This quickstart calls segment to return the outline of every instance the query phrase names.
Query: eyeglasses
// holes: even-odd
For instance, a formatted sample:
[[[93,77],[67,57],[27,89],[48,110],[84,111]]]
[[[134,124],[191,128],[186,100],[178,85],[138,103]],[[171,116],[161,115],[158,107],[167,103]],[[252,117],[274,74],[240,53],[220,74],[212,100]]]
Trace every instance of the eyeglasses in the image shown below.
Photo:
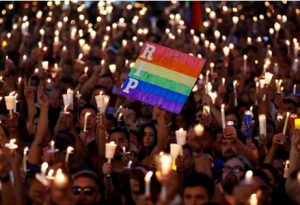
[[[74,185],[73,190],[74,195],[78,195],[83,194],[87,196],[92,196],[94,194],[95,190],[95,188],[91,187],[83,187],[75,186]]]
[[[245,171],[242,167],[238,166],[232,167],[227,166],[223,167],[222,171],[225,173],[231,173],[229,172],[238,173]]]

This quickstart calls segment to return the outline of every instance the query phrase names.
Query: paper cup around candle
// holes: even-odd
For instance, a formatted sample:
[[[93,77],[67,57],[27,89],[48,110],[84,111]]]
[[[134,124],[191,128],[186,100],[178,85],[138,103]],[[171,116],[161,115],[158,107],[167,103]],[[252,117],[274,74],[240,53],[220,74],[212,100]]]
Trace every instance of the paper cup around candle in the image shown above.
[[[110,97],[108,95],[104,95],[100,94],[96,96],[95,96],[97,107],[101,112],[105,112],[107,108],[109,101]]]
[[[14,108],[16,101],[16,96],[5,96],[6,109],[10,111],[12,111]]]
[[[259,134],[262,135],[266,136],[266,115],[264,114],[259,114]]]
[[[174,158],[176,159],[179,154],[180,154],[181,150],[181,146],[177,144],[173,143],[171,143],[170,146],[170,155]]]
[[[183,130],[183,128],[178,129],[180,130],[175,131],[177,144],[182,145],[184,145],[186,142],[187,131]]]
[[[111,143],[106,143],[105,148],[105,156],[108,160],[109,158],[109,161],[114,158],[115,151],[117,146],[114,141],[109,142]]]
[[[204,129],[203,125],[201,125],[200,123],[194,126],[194,131],[197,136],[202,136],[204,131]]]
[[[68,180],[67,176],[63,173],[61,169],[58,169],[56,172],[55,179],[54,177],[54,182],[55,186],[59,188],[63,188],[66,187],[67,183],[68,185]]]

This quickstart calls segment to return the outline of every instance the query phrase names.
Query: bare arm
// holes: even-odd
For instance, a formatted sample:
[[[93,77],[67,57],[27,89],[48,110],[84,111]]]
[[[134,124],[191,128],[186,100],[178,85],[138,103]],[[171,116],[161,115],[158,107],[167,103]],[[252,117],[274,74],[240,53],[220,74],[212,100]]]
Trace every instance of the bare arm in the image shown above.
[[[44,93],[43,87],[39,85],[38,90],[38,101],[40,105],[41,110],[40,111],[39,123],[38,124],[36,136],[31,146],[28,157],[28,161],[33,164],[39,164],[41,161],[42,145],[44,141],[44,137],[47,135],[48,131],[48,113],[49,101],[48,97]]]

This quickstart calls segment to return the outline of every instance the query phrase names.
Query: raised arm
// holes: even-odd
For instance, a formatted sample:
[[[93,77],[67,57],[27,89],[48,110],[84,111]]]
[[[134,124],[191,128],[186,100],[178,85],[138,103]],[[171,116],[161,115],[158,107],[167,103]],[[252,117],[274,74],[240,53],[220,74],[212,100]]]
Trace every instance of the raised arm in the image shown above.
[[[165,122],[165,117],[166,111],[161,109],[157,107],[153,108],[156,109],[157,109],[157,135],[158,139],[157,144],[154,148],[150,156],[153,157],[157,154],[164,150],[165,149],[167,145],[168,135],[168,129]]]
[[[39,85],[37,93],[38,97],[38,102],[40,106],[40,113],[39,122],[38,124],[36,136],[31,146],[28,157],[28,161],[32,164],[38,165],[41,161],[42,150],[42,146],[44,141],[44,139],[48,132],[48,114],[49,100],[48,96],[44,93],[43,85]]]

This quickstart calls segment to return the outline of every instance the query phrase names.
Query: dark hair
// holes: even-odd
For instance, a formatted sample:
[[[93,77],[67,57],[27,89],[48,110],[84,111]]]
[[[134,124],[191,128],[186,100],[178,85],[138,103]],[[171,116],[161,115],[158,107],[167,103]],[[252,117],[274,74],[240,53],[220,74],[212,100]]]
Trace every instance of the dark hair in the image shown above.
[[[157,130],[154,124],[152,123],[146,123],[142,125],[139,131],[139,139],[141,146],[141,150],[138,156],[139,161],[140,160],[143,160],[146,156],[150,155],[150,154],[155,146],[156,146],[157,142]],[[143,143],[143,140],[145,132],[145,128],[146,128],[149,127],[153,129],[154,131],[154,141],[152,145],[148,148],[145,147]]]
[[[91,109],[95,111],[96,114],[97,112],[97,108],[94,106],[88,103],[86,104],[82,107],[80,108],[79,113],[80,115],[82,111],[84,109]]]
[[[145,128],[147,128],[148,127],[153,129],[154,131],[154,135],[155,137],[153,145],[154,144],[153,148],[157,143],[157,130],[154,124],[152,123],[146,123],[142,125],[139,130],[139,135],[141,136],[140,140],[141,140],[140,142],[143,148],[143,138],[145,134]]]
[[[55,148],[56,148],[60,151],[64,151],[66,150],[68,146],[74,146],[75,142],[74,136],[67,130],[60,130],[55,136]]]
[[[115,128],[118,124],[118,122],[117,119],[113,116],[115,115],[110,114],[106,114],[106,118],[107,120],[111,120],[113,123],[113,124]]]
[[[207,192],[209,197],[212,198],[214,195],[214,183],[212,179],[208,176],[204,174],[200,173],[194,173],[187,176],[184,181],[183,186],[184,189],[188,187],[195,187],[200,186],[206,189]]]
[[[110,130],[109,131],[109,136],[110,136],[114,133],[115,133],[119,132],[124,134],[126,139],[127,139],[129,143],[129,133],[126,128],[120,127],[116,127],[118,128],[114,128]]]

